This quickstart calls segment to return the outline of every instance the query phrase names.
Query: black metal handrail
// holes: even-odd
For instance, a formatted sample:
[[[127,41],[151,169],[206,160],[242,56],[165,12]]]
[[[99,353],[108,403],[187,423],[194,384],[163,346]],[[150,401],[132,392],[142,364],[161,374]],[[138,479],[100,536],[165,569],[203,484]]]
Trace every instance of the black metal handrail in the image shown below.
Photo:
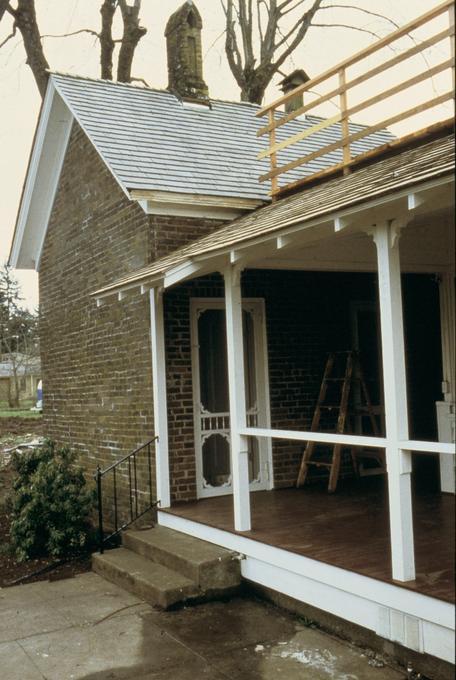
[[[105,544],[134,522],[156,506],[158,502],[153,500],[152,470],[151,455],[151,445],[159,440],[157,435],[155,437],[137,449],[133,451],[103,470],[98,466],[94,476],[97,484],[98,508],[98,515],[99,551],[103,554]],[[126,462],[128,463],[128,481],[129,519],[119,524],[117,485],[117,471],[120,465]],[[103,479],[108,473],[112,473],[113,477],[114,531],[104,536],[103,503],[103,492],[102,483]],[[139,507],[138,498],[138,485],[137,458],[144,451],[147,456],[148,482],[149,486],[148,492],[149,500],[146,507]]]

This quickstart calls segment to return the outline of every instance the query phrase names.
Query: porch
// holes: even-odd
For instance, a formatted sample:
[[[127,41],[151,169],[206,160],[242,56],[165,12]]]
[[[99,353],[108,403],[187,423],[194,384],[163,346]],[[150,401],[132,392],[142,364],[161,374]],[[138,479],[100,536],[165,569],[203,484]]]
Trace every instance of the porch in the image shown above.
[[[454,550],[454,496],[430,489],[426,490],[414,488],[413,501],[416,577],[413,581],[394,581],[391,576],[390,545],[387,486],[385,477],[371,477],[363,480],[351,480],[341,484],[336,495],[329,495],[321,484],[309,485],[302,489],[293,488],[257,492],[251,495],[252,530],[245,532],[235,532],[232,498],[227,495],[174,505],[160,514],[167,514],[238,535],[278,548],[375,579],[407,588],[418,593],[449,602],[454,602],[454,575],[455,569]]]
[[[454,139],[443,137],[382,160],[355,173],[314,187],[249,215],[136,274],[94,294],[100,304],[117,292],[120,301],[136,289],[150,296],[155,431],[159,438],[156,450],[156,483],[160,524],[243,554],[242,573],[246,579],[369,629],[381,637],[451,662],[454,655],[451,525],[454,499],[440,491],[454,492],[454,449],[451,419],[454,400],[454,280],[453,179],[447,163]],[[376,402],[384,419],[377,433],[358,427],[336,431],[310,425],[327,351],[357,349],[357,340],[370,353]],[[296,477],[305,443],[316,442],[345,449],[385,451],[387,475],[357,479],[343,477],[333,497],[317,482],[295,490]],[[446,427],[437,427],[436,402],[446,409]],[[205,464],[205,459],[217,458],[216,448],[224,449],[223,464]],[[255,445],[260,453],[258,466],[251,465]],[[263,384],[251,391],[255,376],[263,376]],[[212,436],[218,447],[203,449]],[[260,308],[250,304],[263,299],[263,316]],[[250,362],[253,355],[266,360]],[[251,322],[245,323],[251,305]]]

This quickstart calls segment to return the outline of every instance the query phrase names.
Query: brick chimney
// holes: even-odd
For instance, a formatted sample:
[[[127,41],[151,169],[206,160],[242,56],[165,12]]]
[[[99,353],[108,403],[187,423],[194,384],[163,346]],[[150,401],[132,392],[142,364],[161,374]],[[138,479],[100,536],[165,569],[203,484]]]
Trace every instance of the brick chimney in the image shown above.
[[[284,94],[286,94],[295,88],[305,83],[310,80],[310,78],[303,69],[297,69],[284,78],[279,84]],[[285,103],[285,112],[288,113],[295,111],[303,106],[303,93],[300,93]]]
[[[187,0],[177,11],[172,14],[168,21],[165,32],[167,43],[168,69],[168,90],[184,99],[203,100],[208,100],[208,88],[203,78],[202,63],[202,45],[201,41],[202,23],[201,15],[192,0]]]

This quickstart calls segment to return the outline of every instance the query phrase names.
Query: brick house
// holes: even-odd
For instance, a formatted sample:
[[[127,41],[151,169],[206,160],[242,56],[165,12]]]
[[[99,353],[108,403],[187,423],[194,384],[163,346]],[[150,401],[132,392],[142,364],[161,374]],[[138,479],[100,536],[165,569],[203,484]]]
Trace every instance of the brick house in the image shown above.
[[[47,435],[76,449],[89,475],[114,463],[155,436],[151,476],[159,524],[242,553],[242,575],[252,583],[360,627],[409,650],[453,661],[454,607],[450,520],[454,499],[454,453],[451,441],[451,414],[454,409],[454,328],[453,137],[447,121],[412,139],[397,140],[380,126],[373,130],[350,122],[297,114],[307,106],[299,96],[317,80],[304,81],[279,103],[287,106],[270,148],[261,133],[260,106],[210,100],[201,67],[201,19],[193,3],[185,3],[168,24],[169,89],[164,91],[52,73],[35,138],[10,257],[14,267],[39,269],[44,417]],[[313,427],[312,422],[328,353],[355,351],[361,356],[376,421],[376,432],[361,412],[362,393],[355,387],[351,396],[358,408],[348,431],[328,434],[329,426]],[[308,484],[295,489],[305,446],[309,440],[339,448],[338,493],[328,495],[322,467],[313,466]],[[126,511],[132,500],[125,467],[118,482]],[[340,137],[351,137],[348,162]],[[277,165],[289,167],[285,175],[274,174]],[[258,183],[258,175],[269,176],[271,185]]]

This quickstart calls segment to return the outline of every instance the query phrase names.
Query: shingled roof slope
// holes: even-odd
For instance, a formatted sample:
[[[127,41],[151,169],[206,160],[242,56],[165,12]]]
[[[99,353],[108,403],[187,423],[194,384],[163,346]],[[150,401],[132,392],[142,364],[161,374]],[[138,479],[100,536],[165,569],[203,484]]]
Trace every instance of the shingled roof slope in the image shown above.
[[[165,273],[197,256],[213,255],[271,234],[277,235],[283,229],[321,217],[360,203],[389,194],[404,188],[412,187],[430,179],[454,173],[455,164],[454,151],[454,133],[384,159],[379,159],[349,175],[332,179],[270,205],[258,209],[238,219],[208,235],[132,273],[93,293],[94,297],[105,295],[120,289],[163,277]]]
[[[260,107],[254,104],[211,100],[211,107],[186,105],[170,92],[100,80],[96,80],[54,73],[51,78],[58,92],[124,190],[158,190],[195,194],[268,200],[269,183],[259,184],[258,177],[269,170],[269,160],[257,161],[257,154],[267,146],[267,137],[257,138],[256,133],[265,121],[254,116]],[[317,133],[279,154],[280,164],[308,154],[339,139],[341,135],[340,125],[336,124]],[[336,151],[288,174],[281,181],[293,181],[341,161],[341,151]],[[352,144],[352,154],[356,155],[391,140],[391,134],[385,130]],[[277,130],[277,142],[310,126],[321,120],[313,116],[291,122]],[[358,125],[350,125],[353,132],[363,128]]]

